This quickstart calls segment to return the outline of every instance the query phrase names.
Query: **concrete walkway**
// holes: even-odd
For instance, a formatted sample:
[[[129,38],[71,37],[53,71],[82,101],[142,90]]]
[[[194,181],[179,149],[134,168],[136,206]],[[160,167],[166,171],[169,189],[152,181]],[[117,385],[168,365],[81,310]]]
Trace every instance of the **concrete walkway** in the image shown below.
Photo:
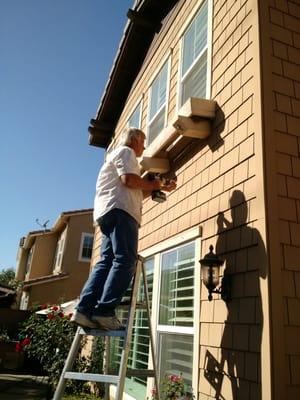
[[[47,377],[42,377],[29,375],[15,374],[4,373],[0,375],[0,400],[47,400]]]

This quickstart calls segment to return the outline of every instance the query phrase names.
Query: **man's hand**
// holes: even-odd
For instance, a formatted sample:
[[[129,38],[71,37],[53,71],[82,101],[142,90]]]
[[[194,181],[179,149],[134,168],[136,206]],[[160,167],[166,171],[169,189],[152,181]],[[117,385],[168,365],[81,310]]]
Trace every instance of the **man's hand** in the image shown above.
[[[232,228],[233,225],[226,219],[223,212],[219,212],[218,215],[217,219],[218,231],[223,231],[221,230],[228,228],[226,229]]]
[[[162,184],[160,189],[163,191],[171,192],[172,191],[175,189],[176,189],[177,185],[175,180],[169,180],[171,181],[166,181],[166,182]]]

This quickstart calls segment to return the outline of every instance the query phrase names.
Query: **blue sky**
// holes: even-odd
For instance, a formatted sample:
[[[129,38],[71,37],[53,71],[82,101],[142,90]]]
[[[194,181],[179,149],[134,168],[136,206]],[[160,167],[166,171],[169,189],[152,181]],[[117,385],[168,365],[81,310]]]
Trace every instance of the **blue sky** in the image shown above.
[[[88,121],[95,116],[127,20],[126,11],[133,5],[133,0],[2,0],[0,19],[0,130],[1,137],[0,156],[0,179],[1,189],[0,212],[0,268],[15,267],[19,239],[30,231],[40,229],[35,220],[42,222],[49,219],[48,227],[52,226],[61,212],[76,209],[93,207],[94,187],[99,168],[103,161],[103,150],[88,145]]]

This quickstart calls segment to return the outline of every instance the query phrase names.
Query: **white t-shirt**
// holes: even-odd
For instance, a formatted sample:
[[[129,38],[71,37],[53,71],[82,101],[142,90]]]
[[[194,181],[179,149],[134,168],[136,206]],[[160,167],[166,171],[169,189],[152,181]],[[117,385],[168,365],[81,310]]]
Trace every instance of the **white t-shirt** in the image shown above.
[[[96,221],[102,216],[114,208],[118,208],[124,210],[134,218],[140,225],[141,219],[141,213],[143,197],[142,190],[129,188],[122,183],[120,176],[126,174],[134,174],[140,176],[140,170],[134,150],[126,146],[120,146],[111,153],[108,156],[106,161],[100,170],[97,180],[96,187],[96,193],[94,201],[94,221]]]

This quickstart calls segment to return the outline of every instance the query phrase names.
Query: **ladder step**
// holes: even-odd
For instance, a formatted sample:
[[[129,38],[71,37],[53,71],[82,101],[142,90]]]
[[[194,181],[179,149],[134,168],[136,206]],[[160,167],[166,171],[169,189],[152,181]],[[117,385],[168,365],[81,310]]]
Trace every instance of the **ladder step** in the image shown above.
[[[154,377],[154,370],[138,369],[132,369],[128,368],[127,371],[127,376],[130,377]]]
[[[115,375],[107,375],[99,374],[85,373],[71,372],[67,372],[64,374],[64,378],[67,379],[81,380],[93,382],[99,382],[112,383],[117,384],[119,381],[119,376]]]
[[[126,375],[128,377],[154,377],[154,370],[140,369],[133,369],[127,368]],[[115,370],[110,370],[109,373],[113,375],[115,375],[119,372]]]
[[[83,328],[82,326],[79,330],[79,334],[81,335],[85,335],[101,337],[109,336],[112,337],[125,337],[126,330],[113,330],[109,331],[97,329]]]
[[[131,304],[129,300],[124,300],[126,301],[122,301],[118,307],[118,309],[120,309],[129,308],[127,307]],[[147,307],[145,302],[137,302],[136,305],[136,309],[146,309]]]

